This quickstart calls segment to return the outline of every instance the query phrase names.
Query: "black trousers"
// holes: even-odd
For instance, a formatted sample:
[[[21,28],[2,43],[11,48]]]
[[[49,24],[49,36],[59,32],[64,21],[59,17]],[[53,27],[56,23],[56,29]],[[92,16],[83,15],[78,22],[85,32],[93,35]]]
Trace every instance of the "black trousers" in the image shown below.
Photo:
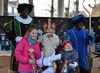
[[[11,55],[10,64],[10,69],[16,72],[16,73],[20,73],[18,71],[18,61],[17,63],[16,59],[14,55]]]
[[[80,68],[79,71],[79,73],[90,73],[90,70],[87,70],[83,68]]]

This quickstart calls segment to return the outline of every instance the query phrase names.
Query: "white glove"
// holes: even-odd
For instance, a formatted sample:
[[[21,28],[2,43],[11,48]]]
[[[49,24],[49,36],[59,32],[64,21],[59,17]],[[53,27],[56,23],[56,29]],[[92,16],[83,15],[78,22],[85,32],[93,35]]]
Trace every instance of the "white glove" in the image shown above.
[[[56,56],[55,54],[51,56],[50,57],[51,62],[58,60],[62,59],[61,58],[61,54],[57,54]]]
[[[64,70],[64,73],[67,72],[67,66]]]
[[[57,60],[60,60],[61,58],[61,54],[56,54],[58,55],[53,55],[48,57],[44,57],[43,65],[44,64],[46,66],[52,66],[52,63]]]
[[[77,67],[78,65],[78,63],[76,62],[72,63],[69,63],[69,66],[73,68]]]
[[[29,59],[29,64],[33,64],[32,65],[36,62],[32,59]]]
[[[42,57],[44,57],[43,52],[40,53],[42,54],[41,58],[37,59],[36,61],[38,66],[41,67],[43,66],[42,62],[44,58]]]
[[[15,39],[16,43],[18,43],[22,38],[23,37],[17,36]]]
[[[41,41],[42,39],[42,37],[43,31],[39,29],[38,32],[38,40]]]
[[[43,31],[39,29],[38,32],[39,33],[42,35],[43,33]]]

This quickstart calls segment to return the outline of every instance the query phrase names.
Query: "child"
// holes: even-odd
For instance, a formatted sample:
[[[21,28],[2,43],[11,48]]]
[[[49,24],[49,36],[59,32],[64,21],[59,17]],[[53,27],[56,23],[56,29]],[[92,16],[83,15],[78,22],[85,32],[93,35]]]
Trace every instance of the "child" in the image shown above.
[[[65,41],[63,45],[63,48],[61,52],[62,57],[61,60],[63,64],[63,66],[61,72],[66,73],[76,73],[74,72],[75,66],[76,68],[78,64],[77,61],[78,57],[77,59],[77,55],[75,51],[72,46],[71,41]]]
[[[41,56],[41,54],[38,40],[37,39],[37,29],[32,25],[30,25],[27,30],[27,32],[25,36],[20,40],[22,41],[19,41],[17,45],[15,50],[15,54],[16,60],[17,60],[19,65],[18,66],[18,72],[21,73],[36,73],[36,69],[37,65],[36,63],[36,59],[39,59]]]

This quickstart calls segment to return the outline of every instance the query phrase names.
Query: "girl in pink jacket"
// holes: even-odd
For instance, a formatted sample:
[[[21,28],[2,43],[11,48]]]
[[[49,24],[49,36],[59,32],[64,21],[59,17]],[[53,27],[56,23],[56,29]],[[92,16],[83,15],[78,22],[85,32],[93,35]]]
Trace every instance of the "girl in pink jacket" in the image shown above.
[[[15,51],[15,55],[16,59],[18,62],[18,72],[21,73],[36,73],[37,68],[36,59],[38,59],[42,56],[41,55],[39,44],[39,41],[37,39],[37,29],[32,25],[30,25],[27,30],[27,32],[23,38],[22,37],[21,41],[19,41],[16,47]]]

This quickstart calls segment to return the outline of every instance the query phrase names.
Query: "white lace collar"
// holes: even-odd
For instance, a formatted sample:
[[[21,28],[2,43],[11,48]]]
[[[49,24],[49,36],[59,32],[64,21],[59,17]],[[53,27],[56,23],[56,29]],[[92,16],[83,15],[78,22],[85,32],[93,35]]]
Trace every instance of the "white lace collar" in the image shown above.
[[[33,19],[29,16],[25,19],[21,18],[20,15],[16,16],[15,19],[17,19],[20,23],[27,24],[31,23]]]

